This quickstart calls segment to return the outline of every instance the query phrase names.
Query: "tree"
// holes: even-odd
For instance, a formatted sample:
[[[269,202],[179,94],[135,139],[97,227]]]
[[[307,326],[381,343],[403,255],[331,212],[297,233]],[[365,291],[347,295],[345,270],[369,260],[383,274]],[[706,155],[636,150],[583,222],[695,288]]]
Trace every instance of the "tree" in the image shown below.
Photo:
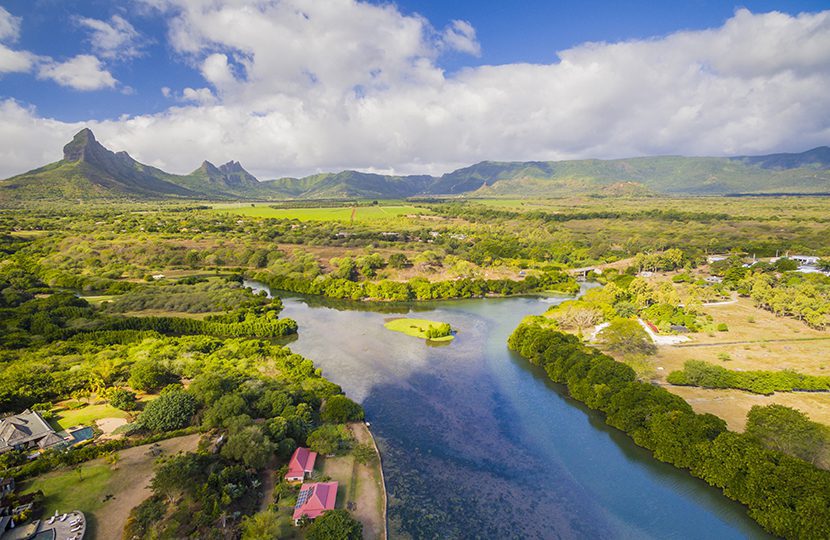
[[[245,516],[242,521],[242,540],[257,540],[281,538],[290,536],[291,528],[291,524],[290,519],[271,510],[267,510],[250,516]]]
[[[350,435],[344,426],[340,425],[324,424],[309,434],[307,438],[307,443],[312,450],[324,455],[331,455],[335,454],[348,444],[351,439]]]
[[[226,458],[240,461],[249,467],[257,468],[261,468],[265,466],[274,449],[273,445],[267,438],[260,427],[255,425],[250,425],[230,435],[226,443],[222,446],[221,455]]]
[[[149,358],[145,358],[137,361],[132,365],[129,381],[130,386],[136,390],[152,392],[157,390],[167,385],[178,381],[178,377],[157,361]]]
[[[321,413],[323,421],[337,424],[341,424],[353,421],[358,421],[364,419],[364,412],[362,407],[344,395],[336,395],[329,398],[324,404]]]
[[[217,400],[205,411],[203,419],[203,426],[210,428],[220,427],[225,425],[225,421],[231,418],[247,412],[247,404],[244,398],[238,394],[228,394],[221,397]]]
[[[112,389],[108,392],[107,396],[108,402],[114,407],[126,411],[131,411],[136,409],[138,404],[136,394],[125,389],[118,388],[116,389]]]
[[[196,411],[196,400],[187,392],[180,390],[172,390],[161,395],[157,398],[148,403],[138,420],[139,425],[149,430],[159,432],[172,431],[186,427]]]
[[[354,519],[346,510],[338,509],[328,511],[323,514],[314,520],[307,530],[306,538],[309,540],[359,540],[362,538],[363,526],[360,522]]]
[[[389,256],[388,263],[390,267],[397,269],[401,269],[410,266],[411,264],[409,260],[404,253],[394,253]]]
[[[823,455],[830,445],[827,434],[827,430],[821,425],[812,421],[801,411],[781,405],[774,404],[767,406],[753,406],[747,416],[746,434],[760,441],[763,445],[799,458],[814,464]]]
[[[619,353],[624,355],[629,354],[640,354],[651,355],[656,353],[656,347],[638,321],[631,319],[618,319],[614,320],[604,329],[598,334],[598,340],[601,346],[610,351]]]

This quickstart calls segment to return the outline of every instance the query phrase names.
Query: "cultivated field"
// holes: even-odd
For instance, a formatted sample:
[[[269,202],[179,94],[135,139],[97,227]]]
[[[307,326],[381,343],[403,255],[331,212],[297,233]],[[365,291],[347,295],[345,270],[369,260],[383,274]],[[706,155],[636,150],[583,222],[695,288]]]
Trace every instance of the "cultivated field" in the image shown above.
[[[316,208],[277,208],[264,204],[254,206],[237,204],[214,205],[213,210],[219,212],[229,212],[243,216],[263,218],[294,219],[305,221],[334,221],[351,222],[354,209],[354,221],[358,222],[394,218],[408,215],[430,213],[425,209],[407,205],[393,206],[368,206]]]

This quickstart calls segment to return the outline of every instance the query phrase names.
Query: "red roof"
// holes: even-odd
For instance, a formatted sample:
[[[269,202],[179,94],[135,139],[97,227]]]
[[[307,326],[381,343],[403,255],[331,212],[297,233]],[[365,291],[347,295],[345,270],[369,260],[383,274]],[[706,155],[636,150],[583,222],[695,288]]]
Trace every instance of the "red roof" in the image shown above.
[[[311,451],[307,448],[299,447],[294,452],[288,464],[288,470],[286,474],[286,479],[303,479],[306,473],[311,473],[313,470],[317,455],[317,453]]]
[[[298,520],[304,515],[313,520],[325,511],[334,509],[338,486],[338,482],[334,481],[333,482],[315,483],[304,483],[301,488],[293,514],[293,519]]]

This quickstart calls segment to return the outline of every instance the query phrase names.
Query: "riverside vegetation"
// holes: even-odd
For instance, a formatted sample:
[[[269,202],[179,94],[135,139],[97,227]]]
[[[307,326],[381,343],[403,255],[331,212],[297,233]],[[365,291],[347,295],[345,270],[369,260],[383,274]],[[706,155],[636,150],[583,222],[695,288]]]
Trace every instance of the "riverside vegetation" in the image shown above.
[[[314,220],[315,214],[279,218],[251,216],[237,208],[195,203],[127,203],[81,206],[34,204],[28,209],[0,209],[0,410],[10,413],[32,406],[48,415],[59,400],[103,402],[125,409],[133,420],[121,440],[95,443],[65,452],[49,452],[31,463],[15,452],[0,457],[4,471],[21,479],[161,438],[197,431],[226,436],[218,454],[205,451],[169,460],[153,482],[153,497],[134,511],[128,530],[137,537],[174,535],[210,538],[219,522],[243,536],[263,527],[289,534],[287,516],[277,513],[234,522],[228,515],[257,516],[258,472],[272,455],[282,460],[295,444],[312,444],[320,450],[347,451],[351,443],[324,408],[341,392],[307,361],[269,340],[298,332],[296,322],[281,316],[282,302],[253,294],[242,286],[243,277],[261,280],[273,289],[352,300],[410,301],[579,290],[570,269],[603,267],[602,274],[588,274],[605,285],[551,310],[540,323],[583,335],[599,321],[613,322],[602,343],[623,352],[641,353],[631,317],[644,317],[665,333],[680,325],[690,332],[717,332],[722,323],[701,309],[702,304],[744,294],[760,308],[820,331],[828,325],[828,277],[795,273],[786,263],[745,265],[751,253],[763,257],[790,250],[827,256],[828,202],[821,198],[758,199],[617,200],[613,211],[601,197],[564,201],[410,201],[406,212],[354,223],[342,210],[336,219]],[[664,460],[685,468],[748,506],[754,519],[774,533],[788,537],[826,536],[827,476],[807,462],[821,463],[821,457],[798,442],[775,437],[799,419],[784,412],[753,423],[753,434],[730,433],[716,416],[694,414],[684,400],[638,380],[629,368],[533,322],[510,345],[567,384],[574,397],[608,414],[609,421]],[[741,374],[717,371],[717,383],[750,390],[814,387],[818,376]],[[706,283],[696,272],[711,251],[735,254],[710,269],[723,283]],[[293,493],[281,486],[273,499],[278,508],[290,505]],[[655,271],[672,274],[673,279],[660,281],[636,274]],[[548,352],[533,352],[531,341]],[[779,499],[764,499],[775,489]]]
[[[571,397],[605,414],[607,423],[628,434],[635,443],[652,451],[655,458],[670,463],[723,490],[725,495],[746,505],[751,516],[769,532],[787,538],[823,538],[830,535],[830,472],[818,469],[804,461],[767,447],[751,435],[728,431],[723,421],[710,414],[696,414],[685,401],[663,389],[637,380],[631,368],[585,345],[576,337],[543,327],[538,322],[528,321],[517,328],[509,342],[510,347],[534,364],[543,368],[552,381],[566,385]]]

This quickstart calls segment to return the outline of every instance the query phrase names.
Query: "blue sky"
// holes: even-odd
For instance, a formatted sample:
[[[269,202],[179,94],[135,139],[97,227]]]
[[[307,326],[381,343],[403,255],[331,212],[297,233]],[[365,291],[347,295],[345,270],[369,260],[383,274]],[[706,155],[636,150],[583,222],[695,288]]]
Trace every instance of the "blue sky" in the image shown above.
[[[705,0],[683,2],[411,1],[362,3],[351,0],[277,0],[245,2],[241,0],[154,0],[118,1],[3,0],[0,17],[0,136],[13,144],[19,134],[43,132],[24,147],[7,149],[9,168],[35,166],[60,150],[43,148],[83,125],[91,125],[104,143],[130,150],[142,159],[183,172],[200,153],[214,160],[242,158],[261,175],[296,174],[343,167],[404,172],[435,172],[481,159],[550,159],[660,153],[721,154],[793,150],[828,141],[826,98],[815,99],[830,66],[830,16],[822,12],[827,2],[724,2]],[[192,152],[173,154],[169,140],[185,141]],[[153,125],[156,143],[141,132]],[[554,123],[574,134],[565,138]],[[633,83],[640,80],[649,84],[639,91]]]

